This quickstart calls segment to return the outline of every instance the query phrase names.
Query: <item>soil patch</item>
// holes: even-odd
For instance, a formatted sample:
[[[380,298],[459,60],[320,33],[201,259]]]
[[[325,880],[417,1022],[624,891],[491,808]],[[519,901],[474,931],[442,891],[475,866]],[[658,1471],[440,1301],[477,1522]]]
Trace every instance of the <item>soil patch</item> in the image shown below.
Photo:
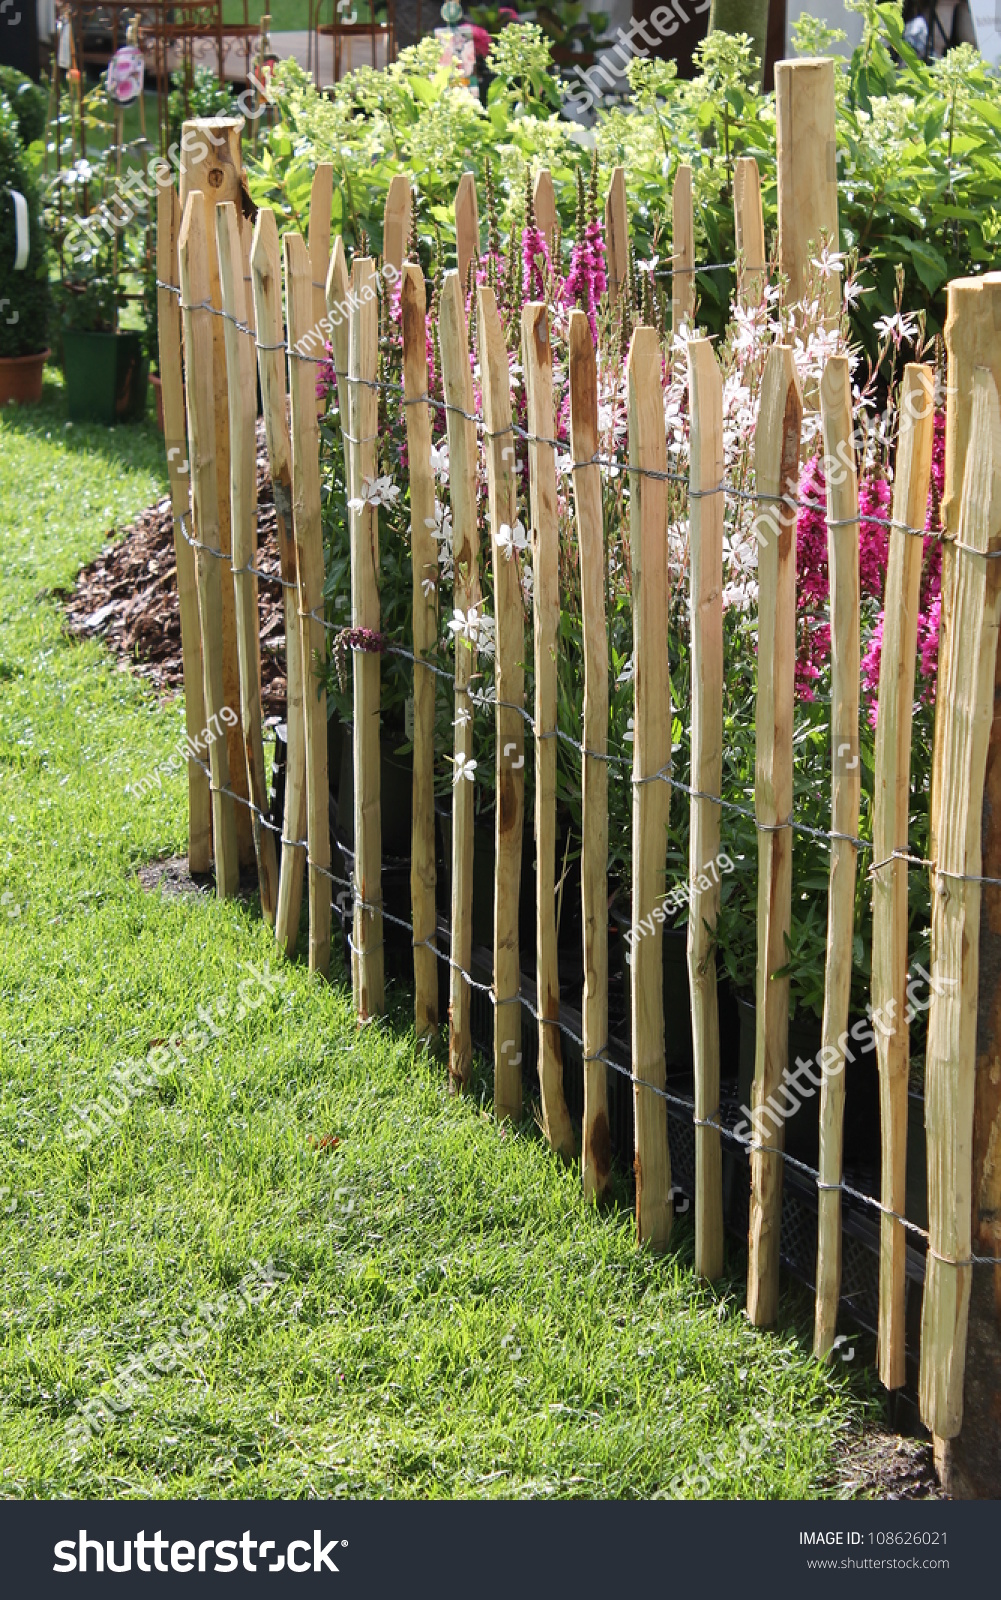
[[[902,1436],[878,1428],[866,1429],[848,1444],[838,1472],[838,1486],[841,1493],[849,1498],[892,1500],[936,1500],[948,1498],[938,1484],[931,1441]]]
[[[124,666],[149,680],[160,692],[173,693],[183,688],[183,673],[171,498],[165,497],[141,513],[128,530],[79,573],[75,590],[65,599],[69,631],[77,637],[101,637]],[[284,717],[286,697],[284,609],[280,585],[258,579],[261,649],[262,705],[265,716]],[[273,578],[280,577],[276,532],[276,519],[262,423],[257,426],[258,553],[254,565]]]
[[[141,887],[149,894],[157,890],[168,897],[215,894],[215,881],[214,870],[204,874],[191,875],[186,855],[156,860],[139,869],[137,876]],[[258,891],[258,879],[255,865],[241,867],[238,895],[241,899],[250,899]]]

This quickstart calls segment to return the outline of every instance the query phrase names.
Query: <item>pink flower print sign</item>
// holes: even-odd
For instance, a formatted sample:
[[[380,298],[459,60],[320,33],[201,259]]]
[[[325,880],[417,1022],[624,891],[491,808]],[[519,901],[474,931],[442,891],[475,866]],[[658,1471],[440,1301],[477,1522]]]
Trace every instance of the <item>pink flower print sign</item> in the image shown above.
[[[108,64],[107,85],[109,98],[116,104],[124,106],[138,99],[143,92],[144,78],[144,60],[141,52],[133,46],[124,46],[117,51]]]

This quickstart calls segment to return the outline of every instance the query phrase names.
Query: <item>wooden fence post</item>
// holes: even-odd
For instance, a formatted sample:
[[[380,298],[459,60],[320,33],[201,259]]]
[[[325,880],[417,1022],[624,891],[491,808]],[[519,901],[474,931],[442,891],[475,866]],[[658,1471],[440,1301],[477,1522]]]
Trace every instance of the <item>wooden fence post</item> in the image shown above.
[[[399,276],[406,255],[410,225],[412,198],[409,177],[404,173],[398,173],[391,179],[384,209],[383,266],[392,268]]]
[[[529,442],[529,467],[532,546],[535,696],[536,966],[537,970],[538,1064],[544,1133],[551,1146],[569,1159],[575,1155],[575,1139],[565,1101],[559,1014],[560,1000],[555,893],[557,747],[557,655],[559,639],[559,545],[555,447],[548,443]],[[534,303],[522,308],[522,357],[527,407],[527,431],[538,440],[554,440],[556,435],[553,395],[552,355],[546,305]]]
[[[630,543],[632,565],[635,705],[634,720],[632,829],[632,927],[637,931],[648,917],[654,931],[633,941],[631,969],[632,1048],[634,1091],[636,1210],[638,1241],[660,1252],[667,1247],[672,1224],[671,1183],[665,1098],[666,1069],[663,994],[662,930],[652,913],[663,897],[670,798],[671,708],[668,666],[667,469],[659,341],[655,328],[638,327],[633,334],[628,359],[628,424],[631,488]]]
[[[363,1021],[385,1010],[381,862],[381,665],[378,651],[356,648],[353,655],[354,731],[354,885],[355,897],[352,972],[355,1008]],[[378,308],[373,260],[356,257],[352,271],[353,306],[350,323],[348,374],[348,490],[357,503],[350,512],[352,628],[380,632],[378,508],[365,500],[365,485],[377,476],[378,395],[376,387],[378,352]]]
[[[326,299],[325,292],[330,256],[330,244],[332,205],[333,167],[330,163],[319,163],[315,169],[312,180],[308,232],[308,244],[312,277],[312,312],[314,326],[318,329],[326,314]],[[317,416],[322,416],[326,409],[326,399],[317,397]]]
[[[469,363],[463,287],[458,273],[446,272],[440,305],[440,341],[449,453],[449,483],[453,533],[454,608],[464,616],[480,605],[479,546],[476,499],[477,450],[471,368]],[[474,801],[473,783],[463,776],[473,748],[470,678],[476,664],[471,644],[457,633],[455,643],[454,780],[452,794],[452,859],[449,1072],[452,1092],[461,1092],[468,1084],[472,1062],[469,985],[466,976],[471,962]]]
[[[312,277],[312,311],[315,324],[319,324],[326,313],[325,288],[330,256],[333,174],[331,163],[318,163],[312,177],[308,234],[308,245]]]
[[[828,905],[828,927],[821,1060],[818,1208],[818,1249],[816,1279],[814,1354],[822,1360],[830,1354],[835,1336],[841,1276],[841,1195],[846,1051],[843,1043],[848,1029],[853,955],[854,908],[860,796],[859,716],[860,618],[858,487],[852,439],[850,364],[846,357],[832,357],[825,366],[820,389],[826,484],[830,586],[832,810]],[[812,1096],[814,1088],[807,1089],[798,1073],[801,1089]]]
[[[436,649],[438,624],[438,574],[435,482],[430,459],[432,424],[430,405],[420,403],[428,393],[428,367],[426,349],[426,300],[423,270],[409,261],[403,267],[401,294],[404,393],[410,478],[414,694],[411,887],[415,986],[415,1026],[418,1039],[433,1035],[438,1026],[438,979],[436,946],[434,761],[435,757],[435,673],[419,662]]]
[[[909,1035],[905,1014],[908,973],[908,864],[894,853],[907,851],[910,798],[911,733],[923,540],[904,530],[924,528],[930,473],[933,430],[931,369],[911,363],[905,369],[901,396],[893,507],[894,526],[889,533],[876,737],[873,821],[873,890],[872,1009],[881,1022],[875,1027],[881,1106],[881,1199],[884,1210],[881,1221],[878,1363],[880,1379],[888,1389],[905,1383],[905,1229],[896,1218],[903,1215],[906,1198],[906,1151],[908,1103]]]
[[[252,329],[254,337],[251,348],[254,359],[255,395],[256,395],[256,311],[253,294],[253,279],[250,261],[253,242],[254,225],[248,217],[238,217],[242,267],[247,325]]]
[[[834,252],[839,246],[835,82],[833,58],[819,58],[777,62],[775,68],[779,269],[786,281],[785,302],[790,308],[801,304],[810,274],[810,262],[819,255],[824,240]],[[817,285],[825,304],[826,319],[829,325],[837,318],[840,308],[839,276],[832,272]]]
[[[448,423],[449,503],[453,515],[454,605],[465,616],[480,606],[480,532],[477,525],[477,425],[473,419],[473,380],[465,331],[465,296],[458,272],[446,272],[441,298],[441,385],[445,391],[446,419]],[[453,798],[453,885],[451,971],[449,978],[448,1076],[454,1094],[466,1088],[473,1062],[473,1046],[470,1028],[470,988],[467,979],[473,946],[473,783],[463,776],[473,752],[472,700],[469,689],[470,676],[477,665],[470,641],[456,633],[456,705]]]
[[[694,317],[695,303],[694,219],[692,187],[692,167],[683,163],[678,166],[673,187],[672,214],[672,329],[676,335],[684,323],[691,323]]]
[[[236,629],[245,766],[251,802],[255,808],[251,815],[263,917],[273,927],[275,922],[278,887],[278,868],[274,834],[266,824],[268,801],[262,730],[259,610],[257,576],[250,570],[257,548],[256,413],[256,369],[253,332],[248,333],[243,254],[236,208],[226,201],[215,210],[222,304],[227,316],[224,326],[229,397],[232,547]]]
[[[456,233],[457,266],[460,286],[465,297],[470,262],[478,262],[480,254],[478,209],[474,175],[470,172],[464,172],[461,177],[457,188],[454,206]]]
[[[553,258],[557,229],[557,210],[554,186],[550,171],[544,167],[536,175],[533,192],[533,207],[537,226],[545,239],[555,270],[559,271],[559,264]]]
[[[767,266],[759,172],[756,160],[752,157],[739,157],[734,164],[734,204],[736,252],[740,263],[738,274],[738,294],[740,304],[745,307],[757,306],[761,301],[766,281]]]
[[[618,166],[613,169],[606,201],[605,216],[605,233],[609,306],[613,308],[628,274],[628,227],[624,168]]]
[[[1001,273],[987,273],[982,277],[952,280],[948,287],[947,313],[944,331],[947,356],[947,391],[944,484],[940,514],[943,531],[952,538],[956,535],[971,420],[974,372],[980,364],[989,367],[1001,393],[1001,343],[996,335],[1001,326]],[[947,646],[954,553],[948,536],[941,547],[941,608],[938,656],[943,657]],[[931,803],[930,857],[935,859],[937,835],[937,802],[933,764]]]
[[[598,455],[598,408],[596,356],[586,312],[576,308],[570,312],[569,336],[570,426],[576,524],[580,565],[584,675],[582,782],[582,854],[581,863],[584,977],[583,1005],[584,1103],[582,1131],[582,1180],[585,1199],[598,1199],[607,1191],[611,1168],[611,1145],[608,1115],[607,1069],[601,1055],[608,1043],[608,764],[606,760],[609,706],[608,649],[605,615],[605,569],[601,469],[592,459]]]
[[[248,799],[240,700],[234,593],[231,580],[230,482],[228,396],[223,318],[211,315],[204,332],[212,341],[214,394],[212,415],[220,548],[226,558],[215,563],[226,568],[225,582],[221,585],[223,655],[222,662],[225,702],[235,720],[227,722],[227,741],[230,781],[235,795]],[[202,192],[205,204],[209,283],[208,295],[215,310],[222,310],[214,226],[210,212],[227,199],[239,207],[241,200],[242,174],[240,143],[242,119],[192,119],[183,123],[180,154],[180,203],[183,212],[190,193]],[[240,863],[249,865],[255,861],[251,815],[248,806],[237,803],[235,817]]]
[[[974,552],[997,554],[1001,547],[1001,417],[996,386],[988,369],[976,370],[958,533],[947,652],[940,660],[936,715],[942,726],[936,745],[940,805],[937,865],[932,870],[931,985],[925,1077],[929,1218],[929,1240],[922,1312],[920,1397],[922,1419],[938,1439],[955,1438],[961,1427],[973,1242],[972,1157],[977,1044],[982,804],[993,712],[1001,579],[996,561],[979,560]]]
[[[331,897],[326,692],[316,681],[326,662],[326,633],[323,620],[324,566],[314,362],[300,347],[308,343],[313,324],[312,270],[305,242],[297,232],[287,232],[283,239],[289,342],[289,382],[291,406],[292,476],[298,587],[299,634],[303,681],[309,882],[309,971],[326,977],[330,964]]]
[[[944,1489],[956,1498],[989,1498],[999,1493],[998,1418],[1001,1413],[1001,1267],[975,1267],[970,1300],[961,1433],[950,1439],[935,1438],[935,1461]],[[987,882],[982,889],[979,1002],[973,1143],[973,1240],[977,1255],[1001,1258],[1001,1166],[995,1153],[1001,1148],[1001,1081],[996,1068],[1001,1049],[1001,889]],[[943,525],[951,535],[958,528],[958,487],[963,480],[975,364],[988,365],[997,386],[1001,386],[1001,275],[989,272],[981,278],[956,281],[949,285],[945,338],[948,360],[948,392]],[[993,722],[988,757],[984,806],[982,874],[988,878],[1001,879],[1001,651],[995,673]],[[946,541],[943,550],[943,614],[939,648],[940,660],[948,647],[948,601],[952,563],[961,558]],[[933,812],[932,858],[938,858]]]
[[[346,420],[348,412],[348,394],[347,379],[350,343],[350,318],[349,281],[342,236],[338,235],[335,239],[326,280],[326,302],[331,324],[331,343],[342,438],[346,430]],[[348,443],[344,441],[345,471],[349,468]]]
[[[494,935],[494,1027],[495,1115],[518,1122],[522,1111],[520,966],[518,928],[524,811],[524,721],[519,709],[524,704],[524,633],[520,570],[513,543],[504,549],[502,529],[510,540],[516,520],[517,502],[508,356],[493,289],[481,285],[477,292],[478,348],[481,365],[495,606],[496,763]]]
[[[709,339],[692,338],[687,342],[691,421],[690,482],[690,552],[692,683],[691,761],[692,787],[704,795],[721,795],[722,777],[723,703],[722,547],[725,504],[723,490],[724,465],[721,373]],[[720,1046],[716,964],[716,932],[720,903],[720,806],[709,799],[692,797],[690,804],[688,967],[692,1007],[694,1070],[696,1180],[695,1189],[695,1270],[711,1280],[722,1275],[724,1239],[721,1147],[719,1127]]]
[[[185,725],[189,751],[203,737],[205,728],[204,698],[195,552],[185,537],[182,517],[189,520],[191,476],[186,433],[181,352],[181,315],[178,295],[168,285],[178,286],[177,249],[180,218],[178,195],[172,185],[159,185],[157,199],[157,278],[162,286],[157,289],[159,351],[166,453],[173,514],[173,535],[179,603],[185,702]],[[208,774],[194,756],[188,755],[188,860],[191,873],[208,873],[212,862],[211,797]]]
[[[201,744],[208,740],[212,795],[213,838],[217,893],[222,897],[234,895],[239,887],[239,850],[230,779],[228,748],[222,729],[228,726],[223,667],[223,586],[216,471],[215,446],[212,316],[206,306],[209,296],[209,255],[204,198],[197,190],[189,197],[180,229],[178,248],[187,389],[188,459],[191,464],[194,520],[198,542],[196,561],[206,723],[198,738]]]
[[[298,936],[306,848],[293,842],[305,838],[308,826],[303,691],[303,666],[299,632],[297,562],[293,524],[291,443],[287,410],[285,334],[282,312],[282,283],[277,227],[273,211],[264,207],[258,212],[250,256],[258,343],[258,368],[276,521],[285,624],[286,692],[286,788],[275,928],[276,940],[289,959],[294,955]]]
[[[767,508],[756,515],[755,528],[758,552],[759,595],[755,802],[758,843],[758,881],[755,1069],[752,1099],[752,1145],[747,1308],[750,1320],[757,1326],[769,1325],[777,1315],[784,1122],[772,1098],[785,1084],[788,1052],[789,978],[775,976],[789,962],[785,941],[791,918],[793,758],[793,704],[794,700],[796,511],[784,498],[797,496],[802,400],[791,347],[774,346],[766,363],[755,440],[755,479],[757,495]],[[762,1126],[769,1111],[775,1128]]]

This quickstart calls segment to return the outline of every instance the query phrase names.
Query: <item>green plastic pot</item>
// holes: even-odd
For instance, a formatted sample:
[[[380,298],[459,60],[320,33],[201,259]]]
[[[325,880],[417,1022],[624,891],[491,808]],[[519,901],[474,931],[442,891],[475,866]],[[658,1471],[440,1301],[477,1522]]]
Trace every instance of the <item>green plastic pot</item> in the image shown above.
[[[63,336],[64,366],[70,420],[78,422],[94,422],[113,427],[116,423],[141,421],[145,415],[148,391],[148,361],[143,352],[141,337],[137,332],[90,332],[68,331]]]

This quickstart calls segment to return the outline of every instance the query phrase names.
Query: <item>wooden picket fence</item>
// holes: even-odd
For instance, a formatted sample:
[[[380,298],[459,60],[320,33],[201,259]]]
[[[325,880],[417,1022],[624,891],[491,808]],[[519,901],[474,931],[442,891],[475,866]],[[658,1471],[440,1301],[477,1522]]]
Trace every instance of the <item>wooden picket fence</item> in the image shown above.
[[[327,658],[317,409],[311,331],[333,306],[351,304],[331,334],[351,494],[375,474],[378,409],[376,263],[330,248],[331,167],[316,170],[308,242],[261,210],[252,232],[240,219],[238,142],[182,168],[180,196],[161,192],[158,221],[161,366],[181,608],[188,734],[194,739],[228,704],[240,723],[188,767],[191,869],[214,867],[219,894],[235,892],[241,863],[257,862],[263,912],[291,957],[308,872],[309,970],[326,974],[332,937],[326,706],[314,669]],[[571,312],[569,368],[573,497],[581,581],[584,695],[582,727],[558,730],[555,655],[560,609],[552,356],[545,305],[526,305],[522,322],[534,576],[535,707],[524,708],[524,613],[516,563],[504,561],[497,535],[517,519],[509,365],[495,299],[486,286],[476,296],[483,413],[475,409],[462,284],[480,243],[472,177],[456,194],[458,271],[446,275],[438,326],[448,434],[456,609],[479,603],[480,530],[475,491],[479,427],[486,451],[496,634],[496,845],[493,973],[495,1114],[520,1118],[523,1002],[518,938],[526,731],[534,739],[538,1068],[543,1126],[552,1148],[571,1158],[577,1146],[563,1090],[555,899],[556,734],[576,743],[581,755],[584,1099],[580,1162],[585,1195],[599,1198],[611,1179],[608,1086],[608,665],[595,351],[585,313]],[[921,1415],[936,1436],[954,1437],[960,1425],[973,1244],[973,1140],[983,790],[994,699],[1001,542],[1001,274],[950,285],[943,613],[933,785],[931,995],[926,1068],[929,1220],[920,1359]],[[725,503],[721,373],[709,339],[689,339],[691,653],[691,792],[670,781],[672,709],[668,671],[667,470],[659,337],[638,327],[628,357],[628,454],[635,680],[632,780],[632,924],[639,925],[662,899],[671,788],[690,806],[690,876],[719,855],[723,724],[722,554]],[[788,1062],[787,936],[791,920],[796,503],[803,403],[790,348],[770,353],[753,446],[760,521],[755,808],[759,856],[754,1108],[780,1088]],[[435,902],[434,720],[438,593],[421,579],[437,570],[423,272],[405,259],[410,187],[397,177],[387,199],[384,259],[402,273],[401,306],[412,525],[414,702],[411,908],[417,1036],[439,1029],[438,961],[449,961],[448,1072],[458,1090],[471,1076],[473,787],[452,785],[450,947],[440,949]],[[930,369],[906,368],[894,483],[876,748],[872,1010],[899,1020],[906,1009],[911,728],[918,599],[933,430]],[[848,1028],[860,798],[858,482],[852,469],[828,485],[833,761],[823,1047],[836,1058]],[[832,65],[809,62],[778,66],[780,267],[794,299],[817,239],[838,237]],[[719,1024],[713,950],[719,882],[691,900],[688,946],[694,1067],[695,1269],[710,1280],[722,1274],[724,1229]],[[384,1010],[379,653],[358,649],[353,656],[354,848],[352,982],[360,1020]],[[637,1240],[663,1251],[672,1231],[660,925],[633,945],[631,1001]],[[260,700],[255,511],[255,355],[274,491],[286,619],[287,777],[282,841],[268,827]],[[883,1116],[878,1369],[888,1388],[905,1382],[904,1272],[905,1205],[908,1036],[905,1023],[876,1036]],[[831,1354],[840,1293],[844,1072],[824,1072],[821,1089],[815,1352]],[[778,1314],[782,1128],[752,1142],[747,1304],[753,1322],[768,1326]],[[378,512],[364,502],[351,509],[351,627],[380,631]],[[766,267],[757,166],[738,162],[734,203],[745,294],[759,293]],[[674,319],[689,320],[695,301],[691,170],[681,166],[674,185]],[[853,462],[849,363],[831,359],[818,394],[825,454]],[[611,296],[626,278],[625,174],[615,172],[606,215]],[[456,648],[454,762],[471,757],[470,651]],[[535,180],[539,227],[556,223],[551,181]]]

